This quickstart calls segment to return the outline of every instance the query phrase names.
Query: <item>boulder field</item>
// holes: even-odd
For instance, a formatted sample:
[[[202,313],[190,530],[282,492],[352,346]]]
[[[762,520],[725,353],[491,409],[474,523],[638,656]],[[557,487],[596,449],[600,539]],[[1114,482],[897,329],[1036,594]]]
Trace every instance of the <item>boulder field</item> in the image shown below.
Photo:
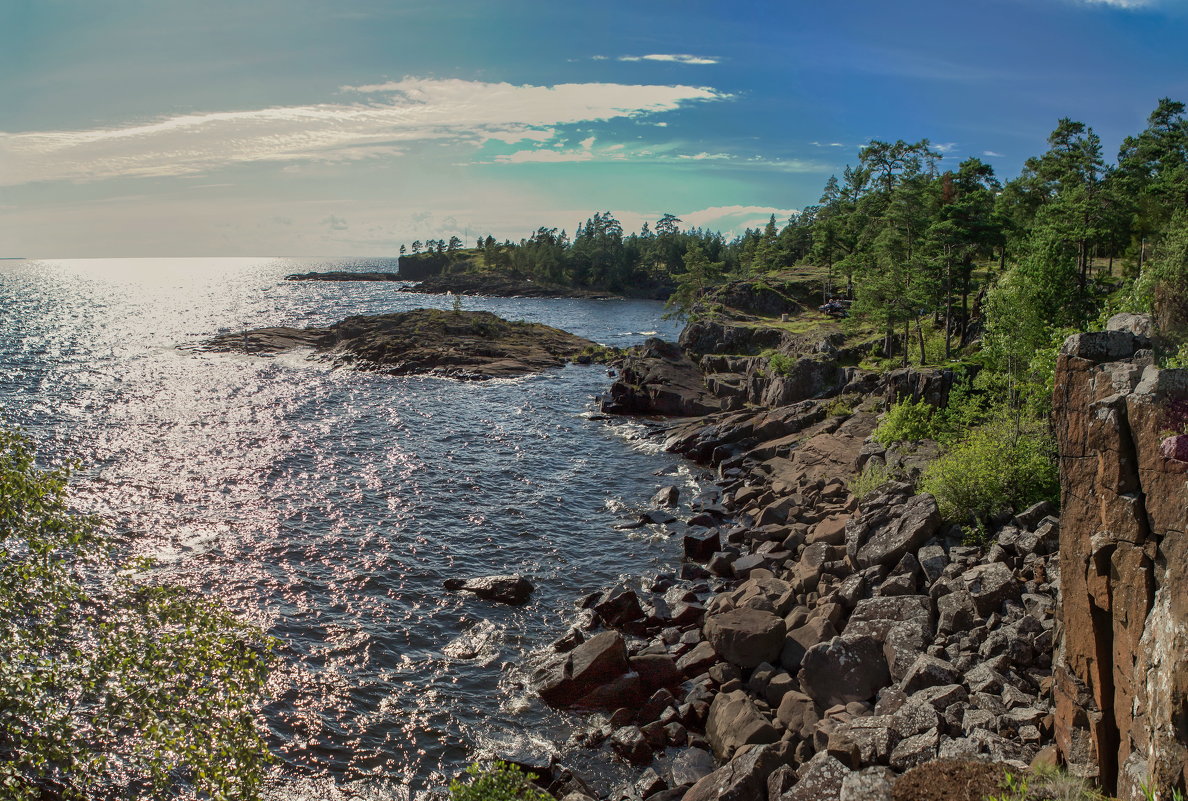
[[[1046,503],[999,516],[984,539],[973,544],[942,520],[933,497],[914,491],[912,480],[937,450],[929,442],[885,448],[869,438],[881,407],[904,396],[943,405],[953,376],[939,370],[905,370],[877,376],[822,360],[831,343],[820,342],[795,381],[685,347],[651,340],[634,352],[603,404],[606,411],[678,416],[663,429],[667,448],[717,471],[717,485],[679,509],[672,488],[659,491],[643,522],[683,538],[680,570],[610,588],[581,599],[575,620],[533,677],[537,692],[548,705],[591,711],[570,746],[605,749],[638,771],[636,781],[596,791],[571,771],[558,770],[549,789],[569,801],[599,797],[621,801],[835,801],[964,797],[975,787],[992,794],[1004,772],[1059,762],[1129,799],[1141,798],[1138,781],[1184,782],[1188,607],[1176,579],[1185,572],[1188,463],[1177,457],[1188,420],[1188,371],[1156,370],[1141,335],[1116,331],[1070,337],[1059,356],[1056,401],[1064,513]],[[855,495],[851,480],[869,464],[903,477]]]
[[[401,375],[428,375],[470,380],[515,377],[557,367],[600,349],[596,343],[561,330],[540,324],[505,320],[489,312],[420,309],[392,314],[350,317],[326,328],[271,327],[222,334],[201,347],[210,351],[231,351],[270,355],[302,347],[309,348],[336,363]]]

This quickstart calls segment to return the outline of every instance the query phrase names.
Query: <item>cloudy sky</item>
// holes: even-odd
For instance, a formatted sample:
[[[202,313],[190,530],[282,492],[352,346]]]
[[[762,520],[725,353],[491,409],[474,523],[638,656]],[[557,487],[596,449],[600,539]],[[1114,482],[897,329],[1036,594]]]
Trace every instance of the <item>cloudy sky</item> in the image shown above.
[[[1011,177],[1064,115],[1095,127],[1113,154],[1123,136],[1137,132],[1160,97],[1188,100],[1188,0],[858,0],[769,2],[478,0],[1,0],[0,19],[0,256],[52,257],[170,255],[388,255],[412,239],[485,236],[518,239],[542,224],[572,229],[594,210],[612,210],[630,230],[669,211],[691,224],[733,232],[815,202],[826,179],[871,139],[930,138],[952,163],[977,154]]]

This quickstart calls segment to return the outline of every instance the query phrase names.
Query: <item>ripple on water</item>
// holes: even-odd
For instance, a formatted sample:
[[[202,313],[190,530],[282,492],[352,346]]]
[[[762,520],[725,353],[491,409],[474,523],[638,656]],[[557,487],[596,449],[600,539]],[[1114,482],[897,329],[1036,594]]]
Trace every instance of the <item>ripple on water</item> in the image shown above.
[[[88,465],[76,483],[80,506],[109,515],[136,554],[153,556],[166,576],[218,597],[281,641],[264,718],[282,769],[272,798],[415,798],[427,788],[441,787],[471,759],[531,739],[533,749],[567,738],[570,717],[543,708],[524,684],[540,650],[573,620],[573,599],[624,577],[672,564],[677,544],[658,527],[627,533],[612,529],[615,521],[643,508],[661,482],[693,486],[698,477],[665,453],[647,425],[600,420],[584,411],[609,382],[604,369],[571,367],[521,379],[470,384],[352,372],[293,353],[269,359],[179,349],[224,330],[271,325],[325,325],[352,314],[449,307],[449,298],[395,292],[391,286],[282,281],[283,274],[343,266],[314,260],[176,259],[5,263],[0,271],[0,407],[3,423],[23,426],[54,457],[79,457]],[[655,302],[466,298],[466,307],[557,326],[606,344],[629,345],[647,335],[676,336]],[[501,606],[441,590],[447,576],[523,572],[538,588],[526,607]],[[361,270],[388,266],[363,260]]]

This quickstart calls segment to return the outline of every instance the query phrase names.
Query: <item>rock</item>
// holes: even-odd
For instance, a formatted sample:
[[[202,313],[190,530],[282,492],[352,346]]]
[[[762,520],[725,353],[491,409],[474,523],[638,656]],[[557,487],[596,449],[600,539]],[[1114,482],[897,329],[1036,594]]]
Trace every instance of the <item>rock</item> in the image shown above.
[[[776,769],[792,762],[792,753],[787,744],[779,743],[760,746],[752,749],[701,779],[686,792],[682,801],[751,801],[767,798],[767,780]]]
[[[664,790],[668,789],[668,785],[653,768],[647,768],[634,783],[634,788],[639,794],[641,798],[648,798]]]
[[[621,635],[616,632],[604,632],[594,636],[574,649],[540,678],[538,690],[543,700],[554,706],[570,706],[580,704],[584,697],[630,672],[625,644]]]
[[[1002,603],[1008,599],[1019,600],[1021,589],[1010,568],[999,562],[974,566],[963,573],[961,578],[977,609],[978,613],[984,617],[1000,610]]]
[[[675,787],[685,785],[692,785],[715,770],[715,762],[713,756],[707,751],[700,748],[689,748],[680,750],[672,761],[670,769],[670,784]]]
[[[615,753],[625,760],[635,764],[646,764],[652,760],[652,749],[639,727],[631,726],[624,726],[615,730],[610,737],[610,746]]]
[[[459,590],[471,592],[483,599],[503,603],[518,605],[526,603],[535,587],[524,577],[517,575],[498,575],[466,579],[447,579],[444,583],[445,589],[455,591]]]
[[[428,374],[463,379],[484,379],[519,376],[562,365],[596,343],[542,324],[506,321],[489,312],[473,311],[450,312],[430,308],[390,314],[349,317],[327,328],[265,328],[220,335],[205,345],[206,350],[275,353],[306,346],[340,363],[402,375]]]
[[[793,690],[786,693],[780,703],[776,713],[776,717],[786,730],[800,740],[810,739],[813,731],[820,719],[820,715],[816,703],[806,694]]]
[[[801,767],[798,783],[781,797],[778,801],[840,801],[842,787],[846,778],[853,772],[836,759],[822,751]]]
[[[739,747],[743,745],[773,743],[779,739],[779,733],[761,714],[745,691],[719,692],[711,704],[706,727],[706,735],[716,756],[721,759],[729,759]]]
[[[883,651],[892,679],[897,682],[903,679],[911,667],[923,653],[928,641],[928,634],[920,625],[918,621],[896,622],[888,628],[884,636]]]
[[[790,672],[796,672],[800,670],[804,655],[808,649],[822,642],[830,640],[838,634],[833,625],[826,618],[811,618],[802,626],[796,628],[789,632],[780,653],[780,664]]]
[[[704,628],[705,636],[716,652],[729,662],[743,668],[753,668],[763,662],[777,662],[785,641],[786,627],[782,619],[771,613],[749,608],[739,608],[718,614],[707,616]]]
[[[892,801],[892,788],[896,777],[894,773],[883,767],[872,767],[851,773],[844,778],[839,797],[839,801]]]
[[[959,680],[960,675],[956,668],[949,662],[922,653],[912,664],[900,683],[901,690],[910,696],[924,689],[939,685],[952,685]]]
[[[950,634],[968,631],[978,618],[978,610],[971,594],[963,589],[943,596],[937,600],[938,618],[938,624],[937,629],[939,633]]]
[[[685,558],[700,563],[708,562],[713,555],[720,550],[721,546],[720,534],[718,528],[712,528],[707,530],[695,531],[690,531],[683,536],[683,549]]]
[[[916,551],[937,532],[941,523],[941,517],[934,498],[929,494],[913,496],[888,524],[874,530],[867,539],[859,544],[856,551],[856,563],[863,568],[878,565],[894,564],[907,553]]]
[[[880,643],[872,637],[842,635],[826,643],[820,643],[805,652],[799,679],[804,691],[822,708],[873,698],[877,691],[890,682],[890,675]]]
[[[906,738],[897,745],[891,755],[890,766],[896,770],[901,772],[923,764],[936,758],[939,746],[939,734],[935,728],[927,732]]]
[[[1120,313],[1110,317],[1105,326],[1107,331],[1118,331],[1131,333],[1141,338],[1150,339],[1154,332],[1154,324],[1152,316],[1148,314]]]
[[[666,654],[641,654],[629,658],[629,668],[638,674],[645,692],[654,692],[664,688],[673,688],[679,685],[684,676],[670,655]]]
[[[721,410],[722,404],[706,387],[701,371],[678,345],[652,338],[630,350],[617,378],[600,405],[601,411],[617,414],[655,414],[677,416],[703,415]]]
[[[667,485],[658,490],[651,500],[652,504],[659,507],[670,508],[677,506],[679,501],[680,492],[679,488],[673,485]]]
[[[644,614],[637,595],[632,589],[621,587],[606,591],[594,604],[592,608],[609,626],[619,626],[643,618]]]
[[[686,677],[693,677],[699,675],[709,669],[719,658],[718,654],[709,643],[704,641],[699,643],[690,651],[677,660],[676,665],[679,671]]]

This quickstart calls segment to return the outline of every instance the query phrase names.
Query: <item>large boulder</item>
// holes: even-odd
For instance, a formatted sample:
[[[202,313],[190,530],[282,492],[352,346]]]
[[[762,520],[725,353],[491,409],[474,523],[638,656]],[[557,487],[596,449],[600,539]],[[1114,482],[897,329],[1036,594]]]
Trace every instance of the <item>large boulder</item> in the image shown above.
[[[804,691],[822,708],[827,709],[835,705],[871,699],[879,689],[888,685],[891,679],[881,643],[875,637],[842,635],[828,642],[818,644],[805,653],[799,678]]]
[[[704,626],[705,636],[716,652],[729,662],[743,668],[753,668],[764,662],[773,663],[778,662],[786,634],[786,626],[783,619],[770,612],[746,607],[741,607],[707,617]]]
[[[618,632],[603,632],[590,638],[543,672],[537,679],[538,692],[545,702],[555,707],[590,706],[624,700],[621,694],[612,694],[609,689],[617,688],[624,692],[630,693],[632,682],[630,677],[634,677],[639,696],[637,703],[643,700],[643,689],[638,674],[631,671],[623,638]],[[609,688],[601,693],[595,693],[603,688]]]
[[[619,414],[656,414],[676,416],[695,416],[720,411],[723,405],[710,392],[706,386],[701,371],[677,345],[652,337],[630,351],[617,379],[601,404],[602,411]]]
[[[749,801],[766,797],[767,778],[780,766],[791,764],[793,757],[792,749],[785,743],[775,743],[756,747],[702,778],[684,794],[682,801]]]
[[[913,497],[899,510],[894,520],[870,533],[866,539],[857,546],[856,559],[859,566],[865,568],[874,565],[894,565],[907,553],[916,551],[938,531],[942,521],[935,499],[927,493]]]
[[[706,727],[706,736],[719,759],[729,759],[739,747],[745,745],[771,743],[778,741],[780,734],[759,711],[750,697],[742,689],[727,693],[718,693],[711,704]]]

